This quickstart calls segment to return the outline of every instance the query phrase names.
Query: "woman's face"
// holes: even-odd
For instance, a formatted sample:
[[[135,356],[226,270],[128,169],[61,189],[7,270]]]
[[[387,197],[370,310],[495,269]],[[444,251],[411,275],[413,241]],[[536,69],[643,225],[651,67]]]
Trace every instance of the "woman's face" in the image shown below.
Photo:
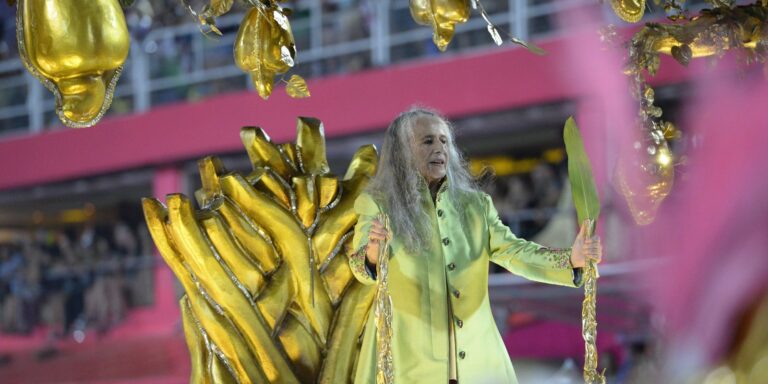
[[[442,120],[436,118],[424,117],[416,120],[413,128],[412,137],[412,147],[414,158],[418,171],[426,180],[428,184],[432,184],[442,179],[446,174],[448,160],[448,147],[450,144],[449,140],[448,128]]]

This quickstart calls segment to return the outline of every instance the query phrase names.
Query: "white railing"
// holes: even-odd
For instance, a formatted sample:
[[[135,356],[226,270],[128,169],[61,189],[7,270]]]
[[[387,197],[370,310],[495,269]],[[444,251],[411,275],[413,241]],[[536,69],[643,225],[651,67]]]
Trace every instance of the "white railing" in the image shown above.
[[[215,39],[202,35],[191,17],[188,24],[151,30],[141,40],[133,37],[131,52],[118,86],[110,114],[140,113],[162,104],[192,100],[222,92],[252,88],[249,78],[235,66],[232,58],[233,42],[243,14],[231,14],[218,19],[217,24],[225,35]],[[431,42],[431,28],[417,25],[411,18],[407,0],[361,0],[331,13],[324,12],[320,0],[307,0],[296,3],[291,22],[298,49],[297,66],[291,73],[297,73],[307,78],[350,72],[372,67],[379,67],[438,54]],[[53,96],[26,71],[18,58],[0,61],[0,136],[28,134],[61,127],[54,112],[55,104]],[[496,25],[522,39],[535,39],[556,34],[555,14],[584,6],[594,6],[594,0],[484,0],[483,4]],[[485,22],[474,13],[470,21],[459,26],[448,53],[488,48],[494,44],[486,32]]]

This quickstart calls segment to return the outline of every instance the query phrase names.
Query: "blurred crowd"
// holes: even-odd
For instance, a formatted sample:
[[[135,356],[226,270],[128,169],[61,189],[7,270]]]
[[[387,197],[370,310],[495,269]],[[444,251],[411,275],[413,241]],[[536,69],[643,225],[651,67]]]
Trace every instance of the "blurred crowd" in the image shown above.
[[[68,228],[64,230],[52,230],[38,229],[31,235],[14,242],[0,244],[0,327],[4,333],[29,334],[39,326],[44,326],[48,331],[49,340],[59,338],[70,333],[90,328],[102,333],[107,331],[124,318],[126,311],[134,307],[152,304],[153,292],[151,240],[145,227],[132,227],[121,221],[109,226],[99,226],[87,225],[81,228]]]
[[[141,55],[147,66],[137,66],[141,72],[134,72],[133,58],[129,58],[118,84],[118,91],[107,114],[120,115],[135,113],[136,100],[132,92],[136,87],[131,76],[138,75],[152,83],[147,102],[152,107],[171,103],[192,102],[217,94],[247,90],[250,86],[248,75],[228,72],[233,68],[233,43],[240,21],[237,15],[245,12],[248,6],[245,1],[235,1],[233,8],[226,16],[234,15],[236,19],[216,23],[224,36],[204,35],[198,31],[198,21],[189,8],[199,11],[209,2],[201,0],[178,0],[135,0],[134,4],[124,10],[129,31],[132,38],[132,56]],[[377,1],[373,0],[289,0],[280,3],[285,8],[291,9],[290,21],[298,52],[295,67],[289,72],[308,78],[351,73],[374,67],[374,52],[369,40],[373,34]],[[393,2],[387,20],[390,34],[410,33],[419,28],[424,34],[423,38],[393,44],[386,55],[388,62],[398,62],[440,54],[432,42],[430,30],[414,22],[406,2]],[[29,85],[19,77],[26,71],[16,65],[0,68],[0,79],[10,79],[6,86],[0,85],[0,107],[23,107],[23,101],[28,98]],[[1,5],[0,10],[0,61],[17,59],[15,7]],[[453,52],[492,44],[485,29],[457,33],[449,49]],[[26,114],[0,119],[0,133],[26,129],[31,123]],[[483,3],[489,13],[508,11],[506,0],[489,0]],[[60,126],[57,116],[52,110],[45,110],[42,127]],[[47,105],[53,106],[53,94],[42,92]],[[320,10],[320,17],[316,19],[313,13]]]
[[[491,197],[502,221],[519,237],[530,239],[536,236],[549,222],[550,218],[558,212],[558,204],[560,200],[564,185],[567,181],[567,170],[564,164],[555,165],[540,161],[529,173],[520,173],[503,176],[497,176],[493,182],[485,186],[485,190]]]

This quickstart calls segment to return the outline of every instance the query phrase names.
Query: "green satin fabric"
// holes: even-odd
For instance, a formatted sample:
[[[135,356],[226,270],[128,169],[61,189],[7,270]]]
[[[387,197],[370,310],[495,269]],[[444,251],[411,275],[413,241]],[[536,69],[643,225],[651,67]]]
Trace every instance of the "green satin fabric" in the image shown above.
[[[516,274],[535,281],[575,287],[573,270],[567,260],[570,250],[553,250],[516,237],[500,220],[489,196],[481,192],[459,193],[454,202],[444,185],[433,204],[426,188],[422,191],[425,209],[431,218],[433,231],[429,248],[416,252],[408,252],[395,233],[390,244],[389,285],[393,306],[393,353],[396,383],[447,383],[449,371],[449,320],[455,324],[458,376],[460,383],[516,383],[515,373],[492,315],[488,294],[488,280],[489,262],[493,262]],[[373,311],[369,315],[356,368],[354,383],[374,383],[376,370],[375,328]],[[361,249],[367,242],[367,235],[371,222],[381,210],[370,195],[363,193],[356,199],[355,210],[359,217],[353,240],[353,249]],[[356,278],[364,284],[375,284],[375,278],[362,270],[353,268]],[[449,299],[454,317],[449,319]],[[457,208],[465,209],[465,221]]]

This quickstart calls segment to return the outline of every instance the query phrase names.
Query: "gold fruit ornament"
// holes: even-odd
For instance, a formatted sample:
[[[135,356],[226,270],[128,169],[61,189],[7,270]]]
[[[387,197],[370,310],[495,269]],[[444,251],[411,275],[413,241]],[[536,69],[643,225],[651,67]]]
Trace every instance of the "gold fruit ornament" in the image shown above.
[[[65,125],[76,128],[92,126],[100,120],[110,106],[116,84],[129,51],[130,39],[123,12],[117,0],[60,1],[40,0],[17,0],[17,37],[20,56],[26,68],[56,96],[56,112]]]
[[[299,118],[297,143],[274,144],[261,128],[246,127],[241,130],[241,137],[254,167],[250,174],[228,173],[217,158],[209,157],[199,160],[202,188],[195,193],[200,210],[184,194],[167,195],[166,206],[156,199],[143,199],[144,213],[154,242],[186,291],[180,302],[186,338],[192,361],[191,383],[345,383],[351,380],[359,349],[359,340],[375,294],[375,287],[363,285],[355,280],[349,267],[346,248],[351,241],[357,217],[353,210],[354,201],[375,171],[378,156],[373,145],[363,146],[356,152],[343,180],[331,174],[327,163],[322,123],[314,118]]]
[[[246,14],[238,31],[234,46],[234,58],[238,67],[251,75],[252,81],[258,93],[263,99],[267,99],[271,94],[275,75],[284,73],[294,66],[296,50],[290,25],[285,11],[275,2],[271,2],[267,5],[261,4],[250,9]]]
[[[454,34],[456,24],[465,22],[469,19],[471,10],[469,0],[410,0],[409,6],[412,17],[418,24],[431,26],[433,30],[433,41],[440,51],[445,51]]]

